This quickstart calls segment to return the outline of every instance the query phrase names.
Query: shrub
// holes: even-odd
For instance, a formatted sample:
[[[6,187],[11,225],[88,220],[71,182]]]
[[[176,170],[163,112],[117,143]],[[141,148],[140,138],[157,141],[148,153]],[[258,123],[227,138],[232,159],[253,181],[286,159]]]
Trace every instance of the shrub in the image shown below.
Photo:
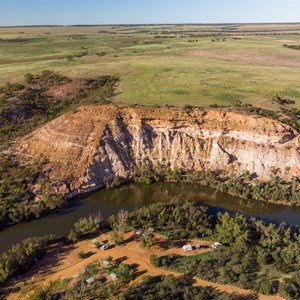
[[[141,240],[140,238],[140,243],[141,247],[148,248],[149,248],[154,245],[154,239],[152,235],[144,235],[146,234],[142,235]]]
[[[154,267],[158,267],[157,260],[157,255],[152,254],[150,257],[150,264],[154,266]]]
[[[35,237],[29,238],[22,241],[21,243],[13,245],[11,249],[1,255],[0,260],[0,283],[6,282],[7,280],[21,271],[25,271],[37,261],[41,258],[46,251],[48,246],[53,243],[58,239],[53,236],[47,236],[41,238]]]
[[[85,259],[93,255],[94,254],[96,253],[91,251],[87,252],[81,251],[78,253],[78,257],[82,259]]]
[[[259,292],[263,294],[268,295],[277,294],[278,290],[279,282],[277,281],[272,281],[266,280],[260,283]]]
[[[96,213],[98,214],[92,214],[88,217],[86,217],[79,219],[74,225],[74,229],[69,233],[68,238],[71,242],[75,243],[76,242],[80,239],[86,236],[97,232],[100,228],[100,224],[102,220],[102,217],[100,212]]]
[[[281,283],[279,287],[279,295],[287,299],[300,299],[300,272],[298,272],[295,274],[290,278],[285,278]]]
[[[120,233],[116,231],[112,231],[111,234],[111,238],[114,244],[116,245],[120,245],[124,242],[124,238],[123,234],[120,234]]]
[[[121,263],[118,267],[113,269],[112,271],[118,275],[118,281],[121,283],[127,283],[132,279],[135,272],[134,268],[127,264]]]

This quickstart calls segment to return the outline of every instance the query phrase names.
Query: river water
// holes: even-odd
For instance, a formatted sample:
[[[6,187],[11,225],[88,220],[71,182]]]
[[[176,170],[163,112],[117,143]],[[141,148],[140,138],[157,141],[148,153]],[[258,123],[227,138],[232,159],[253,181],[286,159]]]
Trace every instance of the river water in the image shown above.
[[[245,200],[227,195],[217,193],[212,189],[197,184],[187,183],[157,183],[152,185],[139,184],[131,185],[126,185],[119,188],[111,189],[103,189],[92,193],[80,199],[75,199],[71,201],[68,208],[56,213],[43,218],[9,227],[0,231],[0,253],[10,248],[12,244],[19,242],[25,238],[33,236],[43,236],[49,234],[66,235],[71,229],[75,221],[84,216],[87,216],[91,213],[101,211],[103,217],[106,218],[112,214],[117,213],[121,208],[131,210],[151,203],[162,202],[167,202],[174,198],[179,198],[200,203],[209,207],[211,213],[215,214],[221,211],[238,212],[243,214],[248,217],[252,216],[260,218],[268,222],[273,222],[277,223],[284,222],[291,225],[300,225],[300,207],[288,207],[252,200]]]

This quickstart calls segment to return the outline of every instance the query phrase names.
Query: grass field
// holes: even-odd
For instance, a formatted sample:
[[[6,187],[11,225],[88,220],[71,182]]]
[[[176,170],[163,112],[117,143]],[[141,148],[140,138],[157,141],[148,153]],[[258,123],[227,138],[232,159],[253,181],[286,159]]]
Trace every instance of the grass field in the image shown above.
[[[278,94],[296,101],[296,106],[300,108],[300,83],[299,79],[300,63],[300,51],[283,47],[283,44],[300,45],[300,24],[228,24],[224,25],[178,25],[128,26],[105,26],[0,28],[0,85],[10,81],[22,81],[24,74],[28,72],[37,73],[46,69],[55,70],[71,77],[92,77],[105,74],[118,75],[122,78],[114,101],[127,103],[183,105],[187,104],[205,106],[213,103],[222,104],[229,104],[233,101],[238,100],[267,108],[276,108],[271,102],[273,95]]]

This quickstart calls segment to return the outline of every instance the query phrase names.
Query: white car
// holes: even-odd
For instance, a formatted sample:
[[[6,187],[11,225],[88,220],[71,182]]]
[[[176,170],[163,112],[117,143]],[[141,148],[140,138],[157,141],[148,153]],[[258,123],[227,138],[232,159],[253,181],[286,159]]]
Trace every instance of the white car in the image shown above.
[[[143,235],[143,231],[140,229],[136,231],[136,235],[139,236]]]
[[[181,248],[183,248],[183,251],[187,252],[188,251],[192,251],[193,249],[191,245],[190,244],[186,244],[188,245],[185,245]]]
[[[217,249],[223,246],[223,244],[219,242],[216,242],[212,244],[212,248]]]
[[[103,250],[107,250],[109,247],[110,246],[109,243],[105,243],[107,244],[103,244],[100,249]]]

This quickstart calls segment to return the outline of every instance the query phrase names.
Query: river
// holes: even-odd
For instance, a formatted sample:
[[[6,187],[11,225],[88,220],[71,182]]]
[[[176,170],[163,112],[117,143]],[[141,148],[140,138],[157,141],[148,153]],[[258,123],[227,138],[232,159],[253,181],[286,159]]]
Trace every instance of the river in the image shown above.
[[[209,207],[211,212],[215,214],[220,211],[238,212],[243,214],[248,217],[252,216],[260,218],[268,222],[273,222],[277,223],[284,222],[291,225],[296,225],[300,224],[300,207],[288,207],[252,200],[245,200],[227,195],[217,193],[212,189],[195,184],[189,183],[157,183],[152,185],[139,184],[131,185],[126,185],[119,188],[99,190],[79,199],[72,200],[67,208],[57,213],[52,214],[46,217],[6,228],[0,231],[0,253],[10,248],[12,244],[19,242],[23,239],[32,236],[43,236],[49,234],[66,235],[71,229],[75,221],[84,216],[88,216],[91,213],[101,211],[103,217],[106,218],[112,214],[116,213],[122,208],[128,210],[132,210],[151,203],[160,202],[167,202],[174,198],[179,198],[200,203]]]

